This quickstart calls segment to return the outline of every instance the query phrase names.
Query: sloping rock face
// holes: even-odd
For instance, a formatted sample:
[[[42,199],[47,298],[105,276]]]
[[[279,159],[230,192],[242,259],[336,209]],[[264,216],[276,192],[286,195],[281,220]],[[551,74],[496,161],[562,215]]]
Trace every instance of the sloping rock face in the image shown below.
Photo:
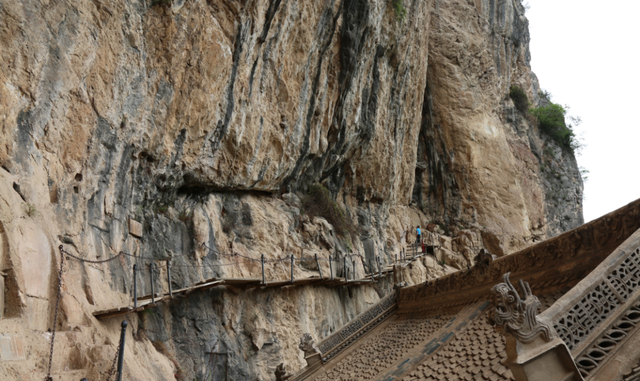
[[[511,85],[526,89],[533,104],[537,103],[539,87],[529,64],[527,20],[523,17],[521,5],[516,2],[483,1],[469,2],[436,2],[430,26],[429,61],[418,147],[414,200],[432,215],[442,215],[445,219],[471,221],[490,231],[503,235],[503,246],[510,252],[523,247],[527,242],[554,235],[583,223],[581,205],[583,185],[573,155],[562,150],[552,141],[538,132],[528,117],[517,110],[507,95]]]
[[[519,1],[405,0],[406,17],[388,0],[297,1],[273,0],[76,1],[68,3],[43,0],[0,3],[0,174],[1,270],[7,273],[0,331],[18,335],[27,349],[24,360],[0,361],[0,369],[15,379],[44,376],[57,293],[60,243],[77,256],[101,261],[123,251],[140,257],[123,256],[103,264],[86,264],[70,258],[64,269],[53,369],[62,379],[97,378],[108,370],[118,338],[119,320],[98,322],[91,312],[128,303],[133,288],[131,266],[172,257],[174,289],[211,277],[259,277],[259,265],[234,260],[223,252],[275,259],[290,255],[339,259],[356,252],[356,275],[363,276],[377,255],[387,264],[413,240],[415,226],[434,222],[449,237],[446,264],[473,265],[471,254],[482,246],[502,256],[582,223],[582,182],[573,156],[539,133],[527,116],[517,112],[508,96],[510,84],[520,85],[537,103],[538,83],[529,66],[527,22]],[[127,379],[150,380],[204,378],[212,368],[208,351],[224,352],[225,371],[230,379],[271,379],[275,365],[284,361],[292,371],[305,364],[296,342],[305,331],[320,340],[393,289],[388,282],[375,285],[341,289],[314,287],[258,290],[216,289],[159,307],[152,313],[129,316],[131,330],[125,360]],[[324,219],[305,214],[300,199],[317,182],[324,184],[354,227],[350,237],[340,237]],[[434,260],[424,261],[403,277],[413,284],[452,270]],[[277,263],[266,269],[267,279],[288,279],[290,269]],[[297,277],[319,274],[315,266],[299,264],[294,269]],[[143,223],[142,236],[129,234],[129,218]],[[140,290],[149,293],[149,277],[140,276]],[[335,265],[336,275],[344,274],[343,265]]]

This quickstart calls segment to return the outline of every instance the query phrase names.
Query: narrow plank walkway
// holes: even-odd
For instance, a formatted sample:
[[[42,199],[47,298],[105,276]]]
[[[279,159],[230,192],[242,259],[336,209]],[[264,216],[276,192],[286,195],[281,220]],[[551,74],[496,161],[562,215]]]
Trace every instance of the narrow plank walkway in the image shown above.
[[[212,278],[178,290],[173,290],[171,295],[168,293],[156,293],[153,302],[151,293],[137,298],[137,307],[133,308],[133,300],[127,305],[104,310],[95,311],[93,314],[97,319],[104,319],[124,315],[133,312],[138,312],[148,308],[156,307],[159,302],[166,302],[177,296],[183,296],[195,291],[199,291],[221,286],[230,286],[250,289],[251,288],[270,288],[298,286],[313,284],[328,286],[354,286],[373,283],[382,277],[385,277],[393,273],[393,266],[386,266],[382,271],[371,274],[365,278],[350,280],[338,277],[332,279],[326,278],[323,279],[318,276],[306,278],[282,281],[272,281],[262,284],[262,279],[252,278]],[[419,256],[408,259],[408,262],[416,260]]]

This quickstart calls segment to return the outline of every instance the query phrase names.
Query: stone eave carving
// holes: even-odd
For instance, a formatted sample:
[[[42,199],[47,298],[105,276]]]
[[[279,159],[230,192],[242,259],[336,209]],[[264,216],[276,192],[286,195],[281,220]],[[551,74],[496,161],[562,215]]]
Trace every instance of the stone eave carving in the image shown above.
[[[475,265],[478,268],[479,272],[484,273],[487,269],[488,271],[489,267],[493,261],[494,257],[494,256],[490,254],[487,250],[483,249],[481,249],[474,259]]]
[[[509,334],[515,337],[521,342],[528,343],[540,336],[547,342],[551,341],[554,337],[553,330],[546,324],[539,322],[536,317],[537,311],[540,303],[537,297],[532,294],[528,283],[519,278],[519,285],[524,298],[521,298],[515,287],[511,284],[509,277],[510,273],[503,274],[503,282],[496,285],[491,289],[493,301],[493,307],[488,316],[489,322],[504,334]]]
[[[277,381],[284,381],[292,377],[292,375],[287,372],[286,367],[284,363],[280,363],[276,368],[274,372],[275,377]]]
[[[305,356],[306,357],[311,356],[319,352],[314,346],[314,341],[310,334],[308,333],[304,333],[300,340],[299,349],[303,351]]]
[[[549,269],[557,270],[554,274],[541,278],[540,284],[532,284],[537,288],[579,279],[591,269],[595,268],[609,253],[640,227],[640,200],[636,200],[628,205],[570,231],[515,253],[491,261],[483,260],[482,264],[465,271],[460,271],[427,283],[398,290],[398,310],[404,312],[439,309],[444,304],[451,304],[453,299],[458,304],[466,304],[486,293],[490,287],[501,279],[503,273],[509,272],[519,277],[536,271],[540,272]],[[583,268],[576,270],[575,266],[562,266],[570,262],[579,262]],[[450,293],[452,298],[442,298]]]

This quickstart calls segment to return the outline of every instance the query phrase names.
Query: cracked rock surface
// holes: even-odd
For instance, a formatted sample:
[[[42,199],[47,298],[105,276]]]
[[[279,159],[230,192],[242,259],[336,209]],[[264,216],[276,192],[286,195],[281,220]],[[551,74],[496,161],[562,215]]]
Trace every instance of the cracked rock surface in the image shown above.
[[[0,331],[21,342],[25,352],[13,361],[0,360],[0,371],[15,380],[45,377],[58,282],[59,244],[78,257],[102,261],[124,251],[130,254],[101,265],[69,259],[65,265],[52,373],[61,379],[105,378],[119,338],[120,318],[97,321],[92,312],[130,303],[133,287],[132,265],[137,263],[139,294],[149,294],[148,262],[158,263],[158,287],[168,290],[165,260],[171,257],[174,290],[212,277],[259,278],[261,269],[257,262],[243,262],[229,253],[272,260],[287,256],[335,258],[334,274],[344,276],[344,258],[355,259],[355,276],[364,277],[377,257],[388,265],[415,241],[415,226],[433,223],[442,256],[428,256],[402,271],[404,281],[413,285],[467,266],[480,247],[502,256],[582,224],[582,182],[574,156],[540,133],[530,118],[516,110],[508,96],[510,85],[521,86],[536,105],[539,84],[530,67],[528,24],[520,1],[405,0],[406,16],[400,19],[388,0],[276,0],[72,1],[0,1],[0,271],[5,272],[5,299]],[[214,288],[126,317],[130,321],[125,360],[125,380],[200,380],[212,372],[236,380],[272,380],[274,367],[283,361],[292,372],[306,365],[297,341],[306,331],[320,341],[394,289],[391,279],[373,285],[337,288],[309,286],[267,289]],[[303,203],[310,186],[321,182],[353,228],[350,234],[340,235],[327,219],[306,213]],[[286,262],[269,262],[264,275],[270,280],[287,280],[291,271]],[[294,265],[295,278],[319,275],[317,262],[303,261]],[[141,223],[141,231],[132,233],[132,220]],[[319,265],[325,276],[330,270],[326,260]],[[228,354],[212,361],[209,351]]]

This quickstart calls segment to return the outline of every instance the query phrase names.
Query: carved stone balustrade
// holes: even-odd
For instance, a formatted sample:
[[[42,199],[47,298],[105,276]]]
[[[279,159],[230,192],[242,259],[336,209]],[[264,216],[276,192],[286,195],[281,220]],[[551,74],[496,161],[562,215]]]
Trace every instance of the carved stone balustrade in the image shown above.
[[[558,336],[566,345],[575,359],[579,371],[585,379],[608,379],[607,364],[613,357],[619,355],[621,350],[627,343],[640,342],[638,325],[640,321],[640,229],[633,234],[586,277],[544,312],[538,316],[538,320],[553,327]],[[627,367],[629,371],[633,365],[631,357],[626,365],[624,360],[611,365],[615,368],[611,375],[619,374],[620,367]]]
[[[339,353],[364,334],[369,331],[391,315],[395,309],[396,305],[396,295],[393,293],[384,298],[374,306],[350,321],[349,323],[335,333],[325,339],[316,346],[321,353],[323,361],[327,361]]]
[[[300,347],[305,353],[305,359],[307,359],[308,365],[293,376],[290,380],[295,381],[303,380],[314,371],[327,362],[346,349],[364,335],[376,327],[392,315],[396,308],[396,294],[395,292],[383,298],[376,304],[350,321],[344,326],[333,334],[323,340],[314,348],[318,350],[321,361],[315,361],[317,354],[306,351],[311,351],[308,344],[308,339],[304,337],[301,341]]]

